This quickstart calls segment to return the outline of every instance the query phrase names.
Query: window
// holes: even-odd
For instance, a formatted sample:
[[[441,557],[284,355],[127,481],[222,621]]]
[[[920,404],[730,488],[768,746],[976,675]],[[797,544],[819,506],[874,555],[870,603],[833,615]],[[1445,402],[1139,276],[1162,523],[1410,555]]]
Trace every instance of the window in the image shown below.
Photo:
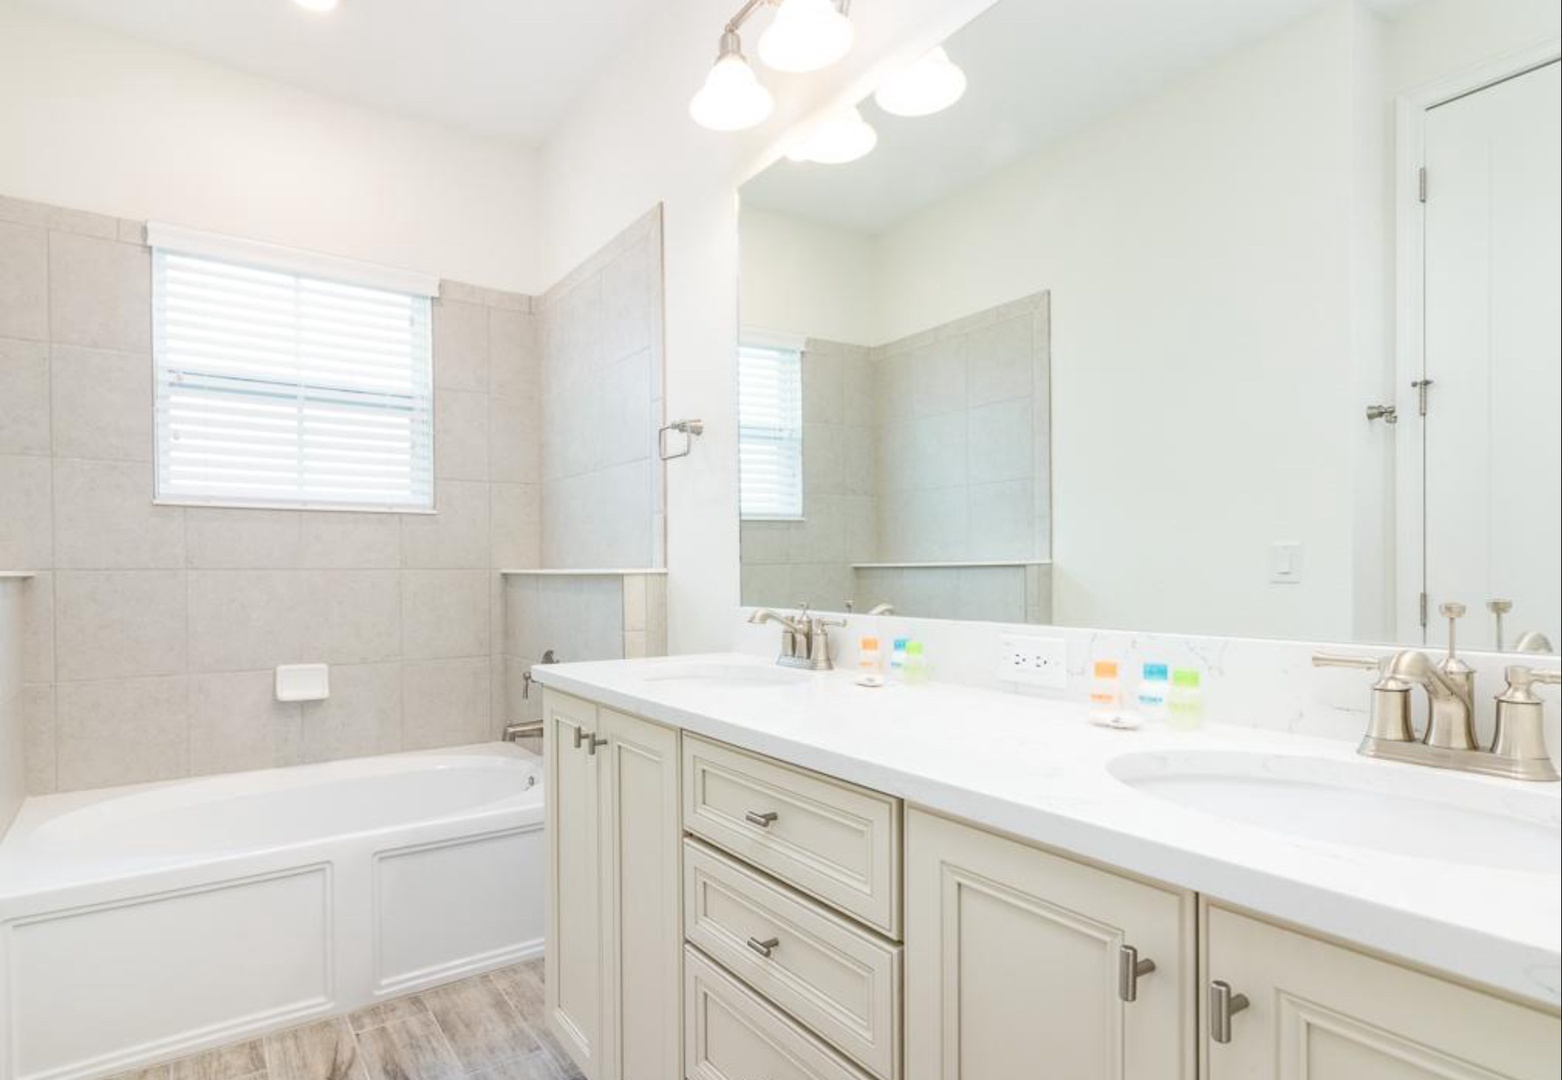
[[[740,346],[738,363],[740,479],[740,513],[744,519],[799,519],[803,516],[801,343],[789,344],[746,342]]]
[[[148,230],[153,252],[156,496],[160,501],[203,504],[415,511],[433,508],[433,460],[431,298],[438,282],[418,275],[153,224]]]

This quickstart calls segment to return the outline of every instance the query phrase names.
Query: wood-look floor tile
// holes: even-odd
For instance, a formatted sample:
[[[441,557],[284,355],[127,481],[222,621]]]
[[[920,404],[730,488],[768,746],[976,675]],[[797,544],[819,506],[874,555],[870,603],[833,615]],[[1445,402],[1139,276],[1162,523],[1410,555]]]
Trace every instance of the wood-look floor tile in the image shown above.
[[[487,977],[500,990],[528,1024],[533,1027],[541,1025],[545,1018],[544,988],[540,980],[522,964],[490,972]]]
[[[428,1015],[427,1008],[418,996],[412,995],[387,1000],[354,1013],[347,1018],[353,1032],[359,1032],[390,1023]]]
[[[453,1080],[465,1072],[432,1016],[422,1015],[366,1030],[357,1034],[360,1058],[370,1080]]]
[[[268,1080],[365,1080],[365,1073],[359,1059],[356,1041],[348,1024],[343,1019],[332,1019],[266,1037],[264,1046],[269,1072]]]
[[[533,1053],[540,1048],[540,1043],[500,990],[485,978],[479,977],[424,992],[420,995],[447,1038],[452,1049],[466,1071],[491,1068]]]
[[[139,1070],[120,1074],[109,1079],[111,1080],[168,1080],[170,1072],[170,1065],[163,1064]]]
[[[543,1049],[499,1066],[472,1073],[469,1080],[565,1080],[567,1074],[561,1070],[550,1054]]]
[[[267,1070],[261,1040],[251,1040],[204,1052],[172,1062],[169,1066],[169,1080],[241,1080]]]
[[[540,1026],[535,1029],[535,1033],[553,1063],[556,1072],[557,1080],[584,1080],[584,1074],[545,1026]]]

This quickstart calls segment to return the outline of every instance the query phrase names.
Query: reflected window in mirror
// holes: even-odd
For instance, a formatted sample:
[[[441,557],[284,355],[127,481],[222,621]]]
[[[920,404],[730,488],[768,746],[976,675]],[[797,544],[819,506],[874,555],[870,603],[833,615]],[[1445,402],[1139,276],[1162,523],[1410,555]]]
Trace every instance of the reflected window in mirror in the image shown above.
[[[740,466],[740,502],[742,519],[754,521],[785,521],[803,519],[803,434],[802,371],[803,351],[801,343],[750,337],[739,346],[738,371]]]

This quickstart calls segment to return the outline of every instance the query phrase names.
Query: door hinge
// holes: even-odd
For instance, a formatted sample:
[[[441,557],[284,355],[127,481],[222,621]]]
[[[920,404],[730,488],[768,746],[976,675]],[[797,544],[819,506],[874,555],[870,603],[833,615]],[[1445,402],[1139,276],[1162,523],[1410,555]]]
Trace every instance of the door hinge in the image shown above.
[[[1428,172],[1427,168],[1423,166],[1418,170],[1418,201],[1424,205],[1428,200]]]
[[[1423,418],[1428,415],[1429,407],[1429,390],[1434,384],[1432,379],[1422,379],[1412,382],[1412,388],[1416,390],[1418,395],[1418,413]]]
[[[1422,592],[1419,596],[1419,624],[1424,629],[1428,626],[1429,614],[1429,598],[1427,592]]]

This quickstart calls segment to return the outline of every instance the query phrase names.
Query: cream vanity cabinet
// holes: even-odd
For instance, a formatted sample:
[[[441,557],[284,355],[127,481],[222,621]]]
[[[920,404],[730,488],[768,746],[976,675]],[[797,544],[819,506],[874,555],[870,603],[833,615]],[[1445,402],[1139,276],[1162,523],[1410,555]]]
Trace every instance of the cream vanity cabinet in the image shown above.
[[[549,868],[546,1004],[550,1029],[590,1080],[664,1080],[678,1075],[680,1047],[679,772],[678,732],[549,690],[545,702]]]
[[[1557,1017],[1439,978],[1209,904],[1204,915],[1205,966],[1208,984],[1221,984],[1210,1000],[1204,1075],[1210,1080],[1553,1080],[1562,1074],[1562,1048]],[[1224,1017],[1221,996],[1244,998],[1246,1008]]]
[[[1193,1080],[1196,1061],[1195,898],[1190,894],[1111,873],[935,815],[913,810],[907,814],[905,887],[907,1080],[1006,1080],[1043,1073],[1073,1080]]]

